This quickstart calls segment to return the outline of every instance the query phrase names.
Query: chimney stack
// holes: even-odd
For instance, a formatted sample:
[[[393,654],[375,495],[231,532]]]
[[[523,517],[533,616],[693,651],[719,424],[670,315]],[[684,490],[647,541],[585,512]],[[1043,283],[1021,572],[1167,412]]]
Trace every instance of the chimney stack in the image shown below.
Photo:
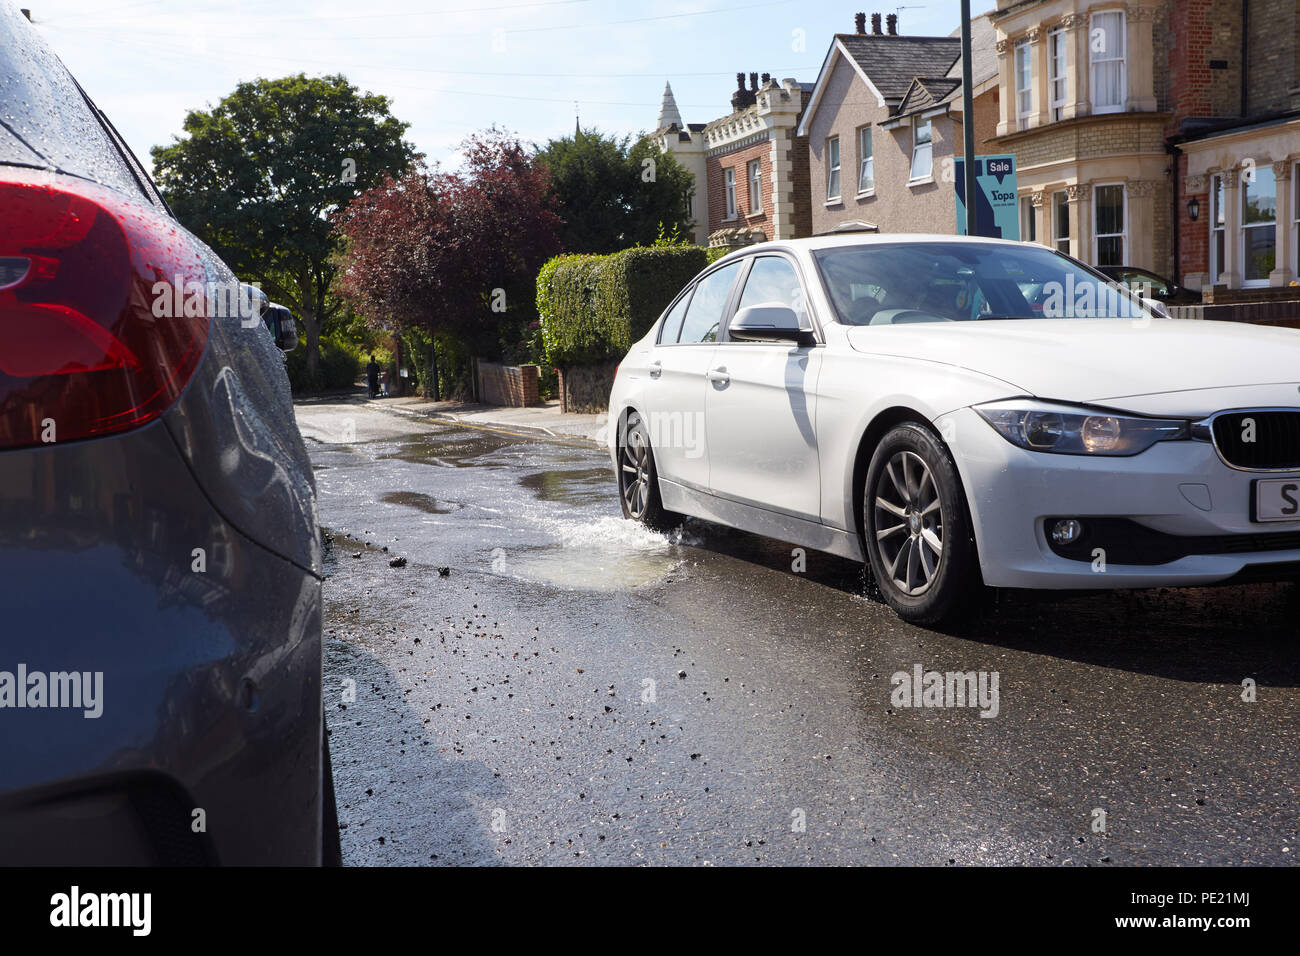
[[[871,15],[872,31],[872,35],[881,35],[881,13],[874,13]]]
[[[859,36],[865,34],[866,30],[866,13],[860,12],[854,16],[856,32]]]
[[[754,89],[746,89],[744,72],[738,72],[736,76],[737,88],[731,97],[731,104],[734,112],[739,112],[755,104],[756,98],[757,73],[750,74]]]
[[[886,27],[888,35],[897,36],[898,16],[897,12],[886,15]]]

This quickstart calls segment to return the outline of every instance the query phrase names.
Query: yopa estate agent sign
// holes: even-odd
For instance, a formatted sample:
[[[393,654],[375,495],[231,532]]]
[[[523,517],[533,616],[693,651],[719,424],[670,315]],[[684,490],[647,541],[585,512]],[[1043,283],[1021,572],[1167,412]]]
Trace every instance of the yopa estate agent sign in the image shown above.
[[[1020,240],[1019,219],[1017,201],[1017,179],[1014,155],[975,156],[977,192],[976,198],[977,228],[979,236],[1015,240]],[[966,232],[965,178],[964,157],[956,157],[955,174],[957,233],[963,236]]]

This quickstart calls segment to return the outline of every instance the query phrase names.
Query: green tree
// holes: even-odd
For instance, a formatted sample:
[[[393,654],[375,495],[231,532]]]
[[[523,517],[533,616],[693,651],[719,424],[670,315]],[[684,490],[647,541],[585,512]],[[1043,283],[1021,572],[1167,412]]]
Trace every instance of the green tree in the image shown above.
[[[574,136],[551,140],[536,155],[550,170],[554,191],[562,206],[561,213],[565,221],[558,234],[566,252],[608,254],[635,245],[650,245],[656,240],[661,224],[668,230],[690,231],[690,201],[696,187],[693,175],[670,154],[663,152],[647,137],[615,139],[596,132],[578,131]]]
[[[388,175],[402,175],[418,156],[403,137],[408,125],[390,115],[388,98],[361,92],[340,75],[313,78],[300,74],[277,79],[260,79],[240,84],[213,109],[190,111],[184,122],[185,136],[152,151],[156,180],[179,219],[219,254],[244,281],[258,281],[271,298],[288,306],[301,319],[307,339],[306,366],[312,376],[318,367],[321,326],[340,306],[330,291],[335,274],[339,241],[327,217]]]

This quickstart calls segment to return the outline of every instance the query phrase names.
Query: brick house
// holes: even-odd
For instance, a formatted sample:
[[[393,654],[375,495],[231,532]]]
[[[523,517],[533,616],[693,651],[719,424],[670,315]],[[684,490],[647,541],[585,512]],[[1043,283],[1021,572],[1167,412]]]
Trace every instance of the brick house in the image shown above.
[[[824,233],[846,224],[866,224],[886,233],[957,232],[954,158],[962,152],[961,44],[959,35],[936,37],[899,35],[894,13],[886,18],[887,32],[881,32],[881,14],[872,14],[872,32],[866,32],[866,14],[857,14],[854,33],[834,36],[798,132],[808,137],[813,233]],[[977,153],[986,153],[985,142],[994,134],[999,97],[992,27],[986,15],[972,22],[973,119]]]
[[[768,74],[750,73],[747,88],[744,74],[739,72],[730,113],[703,126],[682,124],[674,103],[671,113],[661,110],[657,142],[695,173],[697,185],[693,240],[699,244],[733,248],[761,241],[809,236],[811,219],[808,196],[808,161],[806,143],[795,131],[812,89],[789,77],[779,83]],[[665,89],[665,104],[672,90]]]
[[[1300,272],[1300,0],[1178,0],[1168,3],[1171,121],[1168,140],[1177,160],[1174,205],[1177,215],[1178,270],[1188,288],[1201,288],[1211,302],[1273,298],[1300,299],[1300,289],[1292,287]]]
[[[1173,277],[1189,288],[1229,291],[1286,287],[1296,274],[1296,199],[1290,187],[1300,150],[1300,81],[1297,76],[1300,0],[999,0],[991,19],[996,29],[1000,84],[1004,90],[994,146],[1017,156],[1024,237],[1055,247],[1093,265],[1127,264]]]

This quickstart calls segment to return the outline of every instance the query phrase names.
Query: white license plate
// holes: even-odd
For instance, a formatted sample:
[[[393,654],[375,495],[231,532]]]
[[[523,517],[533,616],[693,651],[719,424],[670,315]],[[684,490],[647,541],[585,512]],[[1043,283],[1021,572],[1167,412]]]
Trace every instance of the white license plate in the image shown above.
[[[1286,479],[1257,479],[1254,483],[1254,494],[1255,498],[1254,521],[1283,521],[1300,519],[1300,477]]]

